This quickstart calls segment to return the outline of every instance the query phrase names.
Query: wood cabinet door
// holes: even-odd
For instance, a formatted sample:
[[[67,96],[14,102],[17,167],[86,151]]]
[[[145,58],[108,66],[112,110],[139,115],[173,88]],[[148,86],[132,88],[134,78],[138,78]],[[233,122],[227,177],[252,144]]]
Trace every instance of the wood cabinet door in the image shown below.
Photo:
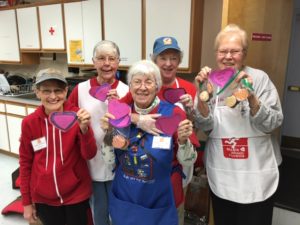
[[[1,150],[10,151],[9,144],[8,132],[7,127],[6,115],[0,113],[0,128],[1,126],[0,133],[0,148]]]
[[[19,154],[20,139],[21,133],[21,126],[23,118],[9,115],[7,115],[8,133],[9,134],[10,150],[12,153]]]
[[[145,16],[146,24],[146,58],[150,60],[150,55],[153,50],[153,45],[156,38],[163,36],[172,36],[176,38],[181,49],[184,55],[180,68],[189,68],[190,37],[191,17],[191,0],[146,0],[146,18]]]
[[[64,6],[64,11],[66,38],[67,53],[68,59],[68,64],[83,64],[84,62],[84,50],[83,35],[82,14],[82,3],[80,2],[74,2],[72,3],[65,3]]]
[[[84,51],[84,54],[85,64],[93,64],[92,60],[94,47],[98,42],[102,40],[102,28],[101,9],[100,0],[90,0],[88,1],[83,1],[82,4],[83,27]]]
[[[142,11],[141,0],[104,0],[104,29],[105,39],[114,41],[118,45],[120,49],[121,60],[120,65],[123,66],[129,66],[133,63],[137,61],[142,59]]]
[[[16,18],[16,14],[14,9],[10,9],[12,10],[6,10],[0,11],[0,61],[19,62],[20,62],[20,57],[19,46],[17,28]]]
[[[65,22],[66,40],[68,59],[68,64],[93,64],[92,60],[93,54],[93,49],[96,43],[102,40],[101,12],[100,0],[88,0],[90,1],[67,3],[64,4]]]
[[[39,50],[40,48],[40,43],[39,32],[38,21],[37,8],[35,7],[30,7],[26,8],[20,8],[16,10],[17,14],[17,21],[19,34],[20,48],[20,49],[25,50]]]
[[[50,5],[38,6],[39,11],[40,27],[41,37],[42,49],[45,50],[65,50],[64,29],[63,24],[62,9],[62,5],[60,4],[52,4],[54,5]]]

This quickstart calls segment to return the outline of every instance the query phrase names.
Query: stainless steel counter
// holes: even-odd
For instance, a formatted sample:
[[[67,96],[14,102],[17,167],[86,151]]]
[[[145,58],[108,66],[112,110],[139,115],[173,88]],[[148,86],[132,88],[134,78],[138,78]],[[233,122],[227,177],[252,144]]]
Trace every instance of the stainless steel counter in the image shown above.
[[[6,101],[19,103],[31,105],[37,106],[40,105],[40,101],[35,97],[35,94],[29,94],[31,95],[17,96],[19,97],[12,96],[8,96],[0,95],[0,100]]]

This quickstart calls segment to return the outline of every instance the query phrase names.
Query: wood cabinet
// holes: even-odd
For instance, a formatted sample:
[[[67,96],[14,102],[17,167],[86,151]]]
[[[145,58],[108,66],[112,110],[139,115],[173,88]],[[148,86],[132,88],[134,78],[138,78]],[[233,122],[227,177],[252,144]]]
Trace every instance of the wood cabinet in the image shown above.
[[[57,51],[57,52],[66,50],[65,49],[65,45],[64,32],[63,19],[62,4],[51,4],[53,5],[48,5],[38,6],[40,26],[41,44],[42,49],[46,51]]]
[[[37,9],[36,7],[29,7],[27,8],[20,8],[16,9],[17,15],[18,27],[19,35],[20,49],[23,50],[40,50],[40,44],[39,27]]]
[[[89,0],[89,1],[66,3],[64,5],[65,31],[66,35],[66,41],[68,60],[68,64],[79,64],[92,65],[93,49],[96,43],[102,40],[101,12],[100,0]]]
[[[103,0],[104,10],[104,22],[103,20],[104,28],[104,39],[111,40],[115,42],[119,46],[120,50],[121,59],[120,66],[129,66],[135,62],[143,58],[142,53],[142,0]]]
[[[6,103],[7,124],[8,135],[9,135],[10,152],[15,154],[19,154],[19,147],[20,143],[19,141],[21,134],[21,124],[23,119],[26,114],[26,109],[25,105],[13,103]]]
[[[37,106],[19,102],[0,100],[0,128],[1,126],[0,133],[0,150],[9,153],[16,155],[20,154],[19,153],[19,148],[20,144],[19,140],[21,135],[21,126],[23,118],[31,113],[35,110]]]
[[[19,47],[18,36],[16,18],[16,14],[14,9],[9,9],[11,10],[4,10],[0,11],[0,59],[0,63],[5,63],[9,62],[14,63],[19,63],[20,61],[20,56]]]
[[[150,57],[155,39],[161,36],[174,36],[178,41],[184,55],[179,71],[181,73],[189,73],[198,72],[200,68],[203,14],[204,0],[90,0],[86,1],[52,1],[48,3],[35,3],[34,5],[17,7],[18,24],[22,64],[29,57],[28,53],[52,52],[62,53],[67,52],[69,66],[92,66],[93,49],[96,43],[104,39],[114,41],[120,47],[121,57],[121,61],[120,66],[126,69],[135,62],[141,59],[150,59]],[[6,60],[16,61],[20,61],[17,30],[10,28],[15,26],[15,10],[0,10],[0,25],[6,27],[10,32],[15,31],[8,35],[0,28],[0,45],[6,48],[14,48],[13,51],[4,50],[0,49],[0,64],[4,54],[16,54],[12,56],[6,55]],[[9,16],[9,21],[2,22],[1,15],[5,19]]]
[[[11,150],[10,149],[9,144],[9,140],[7,126],[7,121],[5,113],[5,103],[0,101],[0,128],[1,126],[0,133],[0,149],[7,151]]]

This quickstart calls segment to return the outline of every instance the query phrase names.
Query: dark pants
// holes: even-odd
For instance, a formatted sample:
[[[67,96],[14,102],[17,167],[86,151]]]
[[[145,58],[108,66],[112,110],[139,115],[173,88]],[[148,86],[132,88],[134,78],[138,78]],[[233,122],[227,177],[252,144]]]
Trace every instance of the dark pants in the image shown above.
[[[88,213],[90,212],[89,205],[89,200],[85,200],[85,201],[75,204],[71,205],[53,206],[42,204],[37,203],[36,206],[37,214],[41,221],[42,221],[43,225],[87,225],[88,223]]]
[[[272,225],[273,208],[274,200],[274,195],[262,202],[253,203],[249,204],[242,204],[222,199],[213,194],[211,190],[211,195],[212,203],[214,218],[215,225]]]

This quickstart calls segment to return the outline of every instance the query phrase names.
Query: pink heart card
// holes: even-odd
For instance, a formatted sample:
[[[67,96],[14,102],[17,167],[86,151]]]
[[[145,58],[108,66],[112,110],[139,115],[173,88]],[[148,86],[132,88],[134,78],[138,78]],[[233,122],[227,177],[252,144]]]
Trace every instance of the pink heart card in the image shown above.
[[[176,114],[175,115],[169,116],[163,116],[158,118],[155,123],[156,127],[157,128],[167,135],[172,136],[177,130],[178,126],[182,119],[180,115]]]
[[[95,86],[90,88],[89,93],[91,96],[99,100],[104,102],[106,100],[107,96],[107,94],[111,88],[110,84],[106,83],[105,83],[100,86]]]
[[[119,119],[125,117],[125,116],[130,114],[131,109],[130,108],[126,103],[122,103],[115,99],[111,99],[108,103],[108,112],[113,115],[114,115],[116,121],[116,119]]]
[[[216,70],[212,71],[209,75],[209,80],[218,86],[222,88],[226,85],[228,81],[232,78],[235,73],[235,69],[231,68],[225,68],[227,69],[220,70]]]
[[[50,123],[54,125],[57,129],[61,130],[64,132],[68,131],[75,123],[77,121],[77,117],[76,112],[70,111],[66,111],[62,112],[52,112],[49,116]]]
[[[110,124],[115,127],[118,128],[122,128],[126,127],[131,123],[131,119],[129,115],[127,115],[118,119],[109,119]]]
[[[186,92],[184,88],[168,88],[164,91],[163,95],[166,101],[168,101],[170,103],[174,104],[179,101],[181,96],[185,94],[186,94]]]

